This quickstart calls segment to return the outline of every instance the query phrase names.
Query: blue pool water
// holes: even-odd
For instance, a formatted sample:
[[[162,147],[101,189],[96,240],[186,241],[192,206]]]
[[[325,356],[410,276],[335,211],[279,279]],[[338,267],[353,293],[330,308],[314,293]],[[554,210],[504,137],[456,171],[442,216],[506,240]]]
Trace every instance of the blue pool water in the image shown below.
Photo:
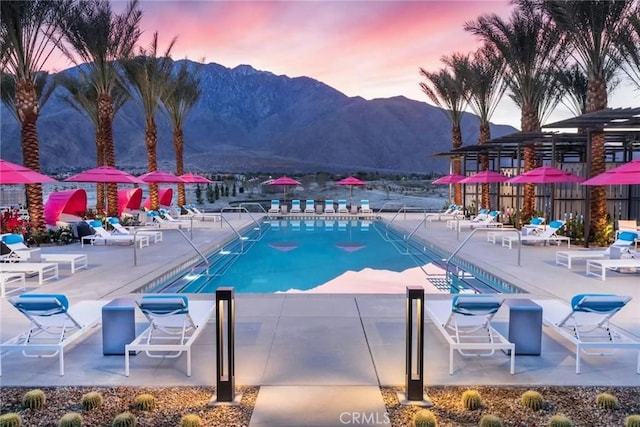
[[[271,293],[292,290],[304,291],[318,287],[348,272],[358,272],[367,268],[377,270],[399,272],[431,264],[430,271],[443,271],[441,258],[435,252],[426,250],[419,242],[406,243],[401,235],[377,221],[349,220],[324,220],[312,219],[296,221],[289,220],[267,221],[257,228],[245,232],[243,240],[236,239],[209,257],[209,267],[202,263],[180,277],[168,280],[144,291],[147,292],[213,293],[220,286],[230,286],[240,293]],[[483,292],[514,292],[498,283],[467,276],[466,283],[457,283],[462,289],[470,285]]]

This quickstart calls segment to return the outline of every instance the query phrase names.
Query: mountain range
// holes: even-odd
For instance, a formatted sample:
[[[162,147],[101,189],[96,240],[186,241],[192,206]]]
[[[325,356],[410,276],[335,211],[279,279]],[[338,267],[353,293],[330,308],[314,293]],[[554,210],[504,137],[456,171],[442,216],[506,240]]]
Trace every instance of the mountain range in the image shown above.
[[[185,169],[194,172],[246,172],[255,171],[293,173],[319,171],[336,172],[427,173],[448,171],[448,159],[431,157],[436,153],[451,150],[451,126],[443,110],[425,103],[399,97],[366,100],[360,97],[350,97],[323,83],[308,77],[290,77],[257,70],[246,64],[231,69],[214,63],[199,65],[202,95],[187,117],[184,127],[185,141]],[[95,132],[90,120],[66,104],[60,97],[64,89],[59,87],[42,108],[38,123],[42,171],[57,171],[89,168],[96,166]],[[146,170],[143,112],[134,100],[123,105],[113,122],[117,167]],[[1,156],[6,160],[22,163],[19,125],[3,104],[1,127]],[[175,166],[171,129],[167,118],[158,114],[158,156],[160,168],[173,170]],[[475,144],[478,137],[478,117],[466,112],[461,123],[464,144]],[[492,137],[517,132],[514,127],[503,125],[491,125]]]

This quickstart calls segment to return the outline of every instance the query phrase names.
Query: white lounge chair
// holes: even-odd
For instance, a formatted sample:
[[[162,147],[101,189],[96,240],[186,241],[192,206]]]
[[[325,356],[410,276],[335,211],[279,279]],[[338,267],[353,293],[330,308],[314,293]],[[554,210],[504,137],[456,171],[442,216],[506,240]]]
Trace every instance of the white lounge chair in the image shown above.
[[[150,323],[149,327],[132,342],[125,346],[125,375],[129,376],[130,359],[129,355],[131,351],[144,351],[148,357],[167,358],[178,358],[184,351],[187,355],[187,376],[191,376],[191,347],[202,332],[206,324],[215,311],[215,301],[190,301],[185,295],[173,295],[166,294],[144,296],[137,301],[138,306]]]
[[[0,352],[19,350],[26,357],[59,357],[59,375],[64,376],[64,348],[93,331],[101,319],[101,308],[106,301],[84,301],[71,306],[65,295],[59,294],[23,294],[18,297],[10,298],[9,301],[15,308],[29,319],[30,325],[28,330],[6,341],[0,345]]]
[[[21,234],[3,234],[1,238],[2,242],[10,252],[6,255],[2,255],[2,260],[17,261],[32,261],[36,262],[39,261],[40,255],[40,248],[31,248],[26,245]]]
[[[14,262],[12,263],[0,263],[0,273],[24,273],[27,275],[38,274],[38,280],[39,284],[43,284],[44,282],[49,280],[58,279],[59,275],[57,263],[37,262],[39,263],[23,262]]]
[[[94,234],[81,237],[81,247],[84,247],[85,242],[89,242],[92,245],[99,243],[107,244],[110,243],[126,243],[131,244],[135,242],[141,248],[149,245],[149,236],[143,236],[123,235],[117,235],[110,233],[102,226],[102,222],[98,220],[89,221],[90,226],[94,230]]]
[[[216,221],[221,221],[221,214],[217,213],[209,213],[200,211],[195,205],[192,204],[188,205],[182,205],[183,209],[187,211],[187,215],[180,215],[180,219],[185,219],[194,218],[201,221],[211,220]]]
[[[556,300],[535,300],[535,302],[543,307],[543,322],[555,332],[576,345],[576,374],[581,372],[581,354],[596,355],[610,355],[612,349],[627,349],[638,350],[638,358],[637,373],[640,373],[640,341],[616,328],[608,322],[617,313],[630,301],[632,297],[607,294],[579,294],[572,297],[570,305]]]
[[[488,210],[483,208],[479,210],[477,215],[474,217],[468,220],[454,219],[448,220],[446,224],[447,228],[453,229],[455,230],[457,226],[457,223],[461,222],[464,223],[468,222],[477,223],[484,220],[488,217],[489,213],[489,211]]]
[[[15,284],[22,285],[19,287],[14,289],[14,291],[26,290],[26,286],[25,273],[21,272],[2,272],[0,275],[0,297],[5,299],[7,292],[6,286]]]
[[[324,212],[326,214],[331,213],[335,213],[336,211],[334,205],[334,203],[332,199],[327,199],[326,201],[325,199]]]
[[[453,375],[453,360],[454,350],[463,356],[491,356],[498,350],[510,351],[510,373],[515,374],[515,345],[493,328],[491,324],[492,319],[503,303],[503,299],[488,295],[459,295],[450,300],[425,300],[427,316],[432,320],[449,344],[449,373]]]
[[[360,211],[362,214],[371,214],[374,212],[373,211],[370,207],[369,200],[361,200],[361,204]]]
[[[308,199],[305,203],[305,208],[304,213],[315,213],[315,204],[314,200]]]
[[[157,243],[163,241],[163,235],[162,231],[152,230],[140,230],[136,232],[125,227],[121,224],[118,218],[112,217],[108,217],[107,222],[114,228],[114,235],[119,235],[134,236],[134,232],[136,236],[148,236],[150,241]]]
[[[462,205],[451,205],[442,212],[434,213],[426,213],[425,217],[429,222],[436,221],[456,219],[464,219],[464,211]]]
[[[280,213],[280,201],[278,200],[271,200],[271,206],[268,211],[268,213]]]
[[[348,213],[347,204],[346,200],[338,200],[338,205],[337,212],[340,213]]]
[[[615,242],[610,247],[606,249],[563,251],[556,251],[556,265],[561,265],[571,269],[573,261],[577,260],[600,259],[605,259],[611,257],[613,251],[613,255],[618,257],[623,254],[631,254],[631,246],[638,238],[639,234],[636,232],[623,232],[619,233]]]
[[[499,211],[491,211],[485,216],[480,216],[480,219],[476,220],[449,220],[452,224],[451,228],[455,230],[459,227],[460,230],[477,228],[486,227],[499,228],[503,227],[503,223],[497,222],[497,218],[499,214]]]
[[[529,234],[524,235],[520,234],[520,239],[522,243],[538,243],[549,244],[554,241],[559,246],[562,242],[566,242],[568,247],[570,247],[570,238],[567,236],[563,236],[557,235],[557,231],[565,225],[565,222],[560,220],[554,220],[545,229],[537,233]],[[511,233],[505,233],[502,237],[502,246],[512,248],[514,242],[518,243],[518,237]]]
[[[295,199],[297,200],[292,200],[291,205],[291,213],[299,213],[303,212],[301,210],[300,200]]]
[[[615,271],[625,269],[632,269],[636,271],[640,271],[640,258],[627,258],[623,259],[593,259],[587,260],[586,269],[586,276],[592,275],[600,277],[602,280],[606,280],[606,274],[607,270]]]

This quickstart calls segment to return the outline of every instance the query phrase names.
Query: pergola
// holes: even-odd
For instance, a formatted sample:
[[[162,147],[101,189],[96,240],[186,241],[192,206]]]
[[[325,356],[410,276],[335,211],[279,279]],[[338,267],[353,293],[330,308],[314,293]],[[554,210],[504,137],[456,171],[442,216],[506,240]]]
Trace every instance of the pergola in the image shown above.
[[[438,157],[461,158],[465,174],[480,171],[480,159],[483,155],[488,157],[491,170],[508,169],[515,175],[521,174],[524,147],[533,147],[539,164],[560,165],[574,165],[576,170],[572,171],[587,178],[591,176],[590,163],[592,135],[596,132],[604,132],[606,162],[613,164],[628,162],[640,154],[640,108],[617,108],[602,110],[545,125],[543,132],[531,133],[518,132],[493,139],[483,144],[467,145],[447,152],[434,154]],[[608,208],[614,218],[640,218],[640,186],[628,186],[624,189],[609,189]],[[585,216],[585,224],[589,224],[589,191],[582,187],[575,187],[569,191],[553,192],[556,197],[551,201],[553,214],[555,205],[565,212],[583,212]],[[515,204],[521,206],[520,186],[515,186]],[[572,129],[574,132],[557,132],[561,129]],[[563,204],[555,203],[558,198]],[[616,203],[619,211],[615,212]],[[622,202],[627,206],[622,209]],[[498,197],[503,198],[502,192]]]

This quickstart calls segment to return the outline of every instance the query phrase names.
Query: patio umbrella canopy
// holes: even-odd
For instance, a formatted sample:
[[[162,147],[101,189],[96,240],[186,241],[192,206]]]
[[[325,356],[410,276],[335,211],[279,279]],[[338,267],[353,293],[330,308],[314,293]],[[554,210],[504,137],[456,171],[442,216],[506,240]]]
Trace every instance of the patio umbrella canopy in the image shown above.
[[[536,184],[565,183],[583,182],[583,178],[566,171],[548,166],[542,166],[519,175],[508,180],[507,183],[516,184],[523,184],[527,183]]]
[[[279,185],[283,186],[284,194],[284,200],[286,203],[286,190],[287,186],[295,186],[302,185],[300,182],[292,178],[285,176],[275,179],[268,183],[268,185]]]
[[[169,172],[165,171],[158,170],[156,171],[149,172],[138,177],[140,180],[146,183],[156,183],[154,184],[163,183],[186,183],[183,179]]]
[[[455,184],[466,178],[465,176],[457,174],[450,174],[441,177],[433,181],[432,184]]]
[[[118,183],[139,184],[143,183],[141,180],[130,174],[110,166],[101,166],[96,168],[90,169],[70,177],[64,180],[66,182],[78,182],[101,183]]]
[[[0,159],[0,184],[27,184],[50,183],[57,182],[56,180],[50,177],[23,166]]]
[[[608,171],[582,182],[583,185],[635,185],[640,184],[640,158],[609,170]]]
[[[351,176],[348,177],[343,179],[337,182],[336,181],[336,185],[341,185],[345,186],[347,185],[349,186],[350,194],[349,205],[352,205],[352,192],[353,186],[365,186],[367,183],[355,177]]]
[[[195,183],[195,184],[199,183],[204,184],[213,182],[205,177],[198,175],[190,173],[185,173],[187,174],[180,175],[179,178],[181,178],[184,183]]]
[[[457,183],[464,184],[481,184],[500,183],[508,181],[510,178],[506,176],[497,172],[491,171],[486,170],[467,177]]]

